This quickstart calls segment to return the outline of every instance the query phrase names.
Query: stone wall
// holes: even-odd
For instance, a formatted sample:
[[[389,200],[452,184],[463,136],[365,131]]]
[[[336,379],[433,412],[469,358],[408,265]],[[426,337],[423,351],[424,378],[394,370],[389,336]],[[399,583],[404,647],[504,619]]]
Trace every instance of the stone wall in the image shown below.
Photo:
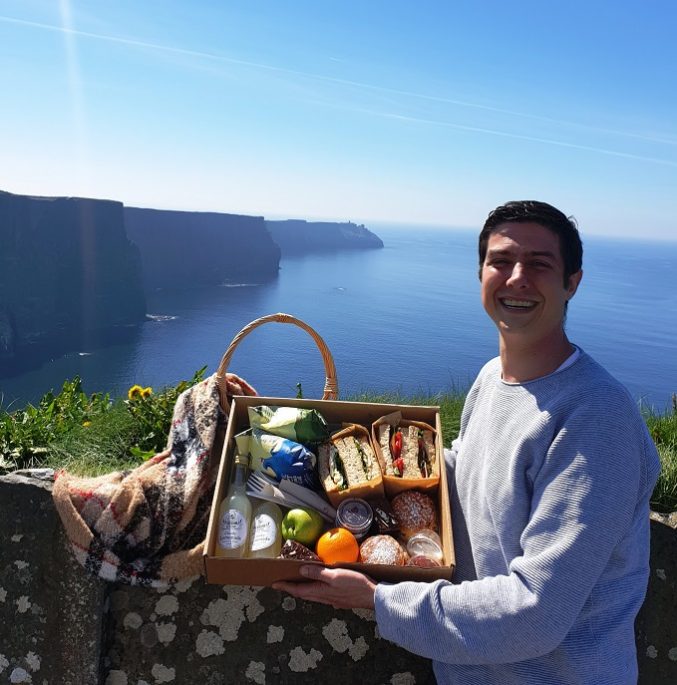
[[[73,561],[51,500],[49,475],[18,473],[0,479],[0,513],[3,523],[0,533],[0,682],[52,685],[158,685],[162,683],[217,685],[232,683],[276,684],[361,682],[366,684],[407,685],[435,683],[428,661],[413,655],[380,638],[371,612],[338,610],[299,601],[267,588],[206,585],[201,578],[183,582],[164,592],[103,583],[91,577]],[[677,624],[674,619],[677,566],[677,536],[674,529],[659,520],[652,521],[652,550],[650,590],[636,626],[641,685],[674,685],[677,681]]]

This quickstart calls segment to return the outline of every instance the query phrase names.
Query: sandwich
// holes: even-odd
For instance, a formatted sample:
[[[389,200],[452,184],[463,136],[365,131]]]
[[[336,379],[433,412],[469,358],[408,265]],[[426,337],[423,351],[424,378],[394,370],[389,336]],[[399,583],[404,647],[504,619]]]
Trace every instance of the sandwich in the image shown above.
[[[367,483],[379,477],[381,473],[376,457],[367,438],[362,435],[350,435],[321,443],[318,449],[318,462],[320,479],[327,494],[338,493],[353,487]]]
[[[385,475],[410,479],[428,478],[432,476],[435,462],[435,451],[432,431],[419,428],[413,425],[402,427],[395,427],[387,423],[379,424],[379,443],[385,464]]]

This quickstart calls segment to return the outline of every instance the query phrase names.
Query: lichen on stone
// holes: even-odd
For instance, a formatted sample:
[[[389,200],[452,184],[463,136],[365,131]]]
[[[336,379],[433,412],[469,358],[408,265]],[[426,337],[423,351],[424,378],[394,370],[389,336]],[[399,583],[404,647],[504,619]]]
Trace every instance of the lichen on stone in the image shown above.
[[[143,623],[143,619],[138,613],[134,612],[128,612],[125,616],[123,620],[123,626],[127,629],[138,630]]]
[[[361,660],[370,648],[363,637],[359,636],[356,641],[352,640],[348,632],[348,628],[346,622],[338,619],[332,619],[329,624],[323,627],[322,634],[336,652],[343,653],[347,651],[354,661]]]
[[[173,641],[175,637],[177,628],[174,623],[156,623],[155,625],[159,641],[164,645],[166,645]]]
[[[285,632],[284,626],[275,626],[269,625],[267,633],[267,643],[270,644],[280,642],[283,640]]]
[[[265,685],[266,680],[265,673],[265,664],[262,662],[251,661],[248,666],[245,672],[245,676],[247,680],[255,682],[258,685]]]
[[[176,613],[179,609],[179,603],[177,598],[173,595],[163,595],[158,601],[155,606],[154,612],[159,615],[164,616],[168,616]]]
[[[201,657],[205,658],[222,654],[225,652],[224,641],[217,633],[208,630],[204,630],[197,636],[196,643],[196,651]]]
[[[32,683],[32,678],[30,674],[24,669],[20,667],[15,667],[11,673],[9,682],[13,685],[26,684]]]
[[[264,608],[258,600],[258,591],[246,586],[236,587],[228,587],[227,599],[219,598],[210,602],[201,615],[200,620],[203,625],[218,627],[220,637],[226,641],[235,641],[238,637],[240,628],[246,619],[251,623],[264,612]]]
[[[20,613],[24,613],[30,609],[31,605],[28,596],[22,596],[16,601],[17,607],[17,611]]]
[[[290,651],[289,669],[294,672],[306,672],[317,667],[317,663],[324,657],[318,650],[311,648],[310,652],[306,653],[300,645]]]
[[[283,610],[288,611],[292,611],[296,609],[296,602],[295,598],[287,596],[283,599],[281,605]]]
[[[157,663],[152,666],[151,672],[157,684],[170,682],[174,681],[175,677],[175,668],[162,665],[162,664]]]
[[[40,670],[41,666],[41,659],[38,655],[31,651],[26,655],[25,660],[30,669],[34,672]]]
[[[119,670],[111,670],[108,674],[104,685],[128,685],[128,678],[127,674],[123,671]]]

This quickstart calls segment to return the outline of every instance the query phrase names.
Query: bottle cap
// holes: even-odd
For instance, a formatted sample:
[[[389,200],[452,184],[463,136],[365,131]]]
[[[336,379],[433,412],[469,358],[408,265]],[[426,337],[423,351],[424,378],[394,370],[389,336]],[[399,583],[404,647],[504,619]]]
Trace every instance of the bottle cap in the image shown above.
[[[235,465],[243,465],[248,467],[249,465],[249,455],[244,455],[239,453],[235,455],[234,462]]]

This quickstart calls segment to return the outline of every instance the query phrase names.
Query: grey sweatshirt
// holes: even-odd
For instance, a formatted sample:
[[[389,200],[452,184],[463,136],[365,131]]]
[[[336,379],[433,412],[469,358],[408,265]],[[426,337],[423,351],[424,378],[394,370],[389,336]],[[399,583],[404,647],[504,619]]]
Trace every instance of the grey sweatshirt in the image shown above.
[[[377,622],[382,636],[417,654],[433,659],[437,682],[459,685],[623,685],[638,681],[633,622],[646,593],[649,551],[649,500],[660,469],[659,457],[638,409],[626,390],[583,351],[575,363],[546,377],[518,385],[502,382],[499,358],[484,366],[468,395],[462,415],[460,434],[447,457],[457,569],[453,582],[378,584],[375,597]]]

